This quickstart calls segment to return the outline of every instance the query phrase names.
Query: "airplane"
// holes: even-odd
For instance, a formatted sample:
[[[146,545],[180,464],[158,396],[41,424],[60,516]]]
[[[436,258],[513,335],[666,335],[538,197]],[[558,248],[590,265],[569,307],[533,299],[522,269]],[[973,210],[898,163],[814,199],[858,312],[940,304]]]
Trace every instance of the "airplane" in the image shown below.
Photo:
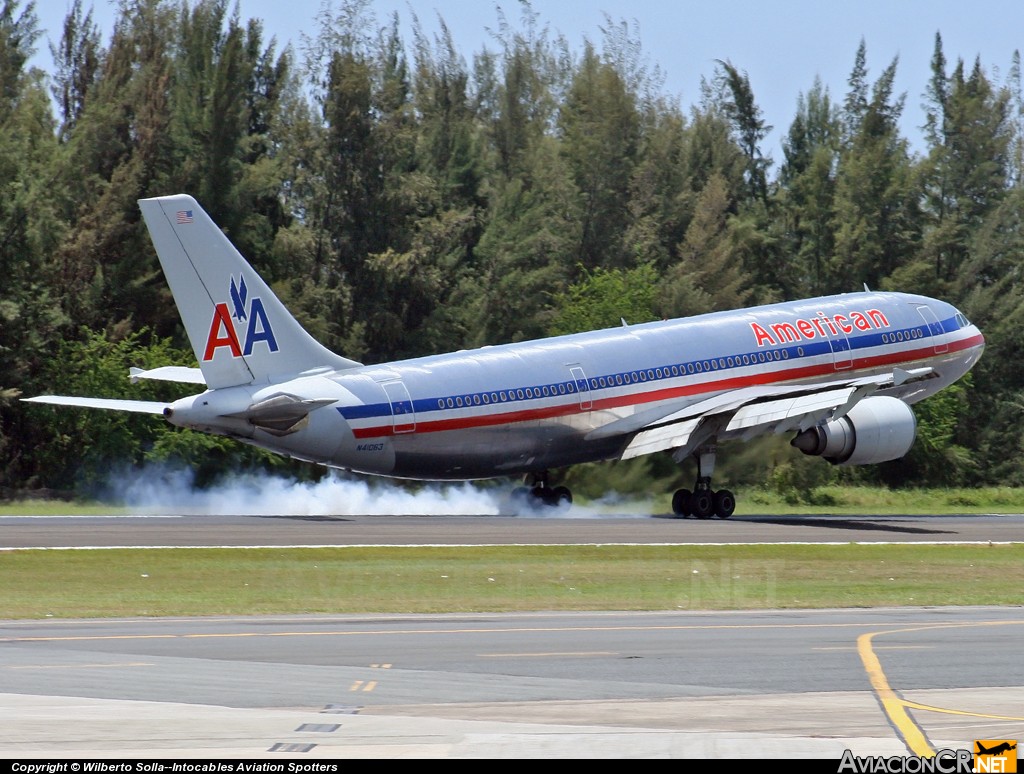
[[[1016,749],[1017,745],[1008,741],[1004,741],[990,748],[986,748],[979,740],[975,740],[975,744],[978,749],[975,751],[977,755],[998,755]]]
[[[204,391],[169,403],[51,395],[23,399],[32,402],[157,414],[172,425],[225,436],[290,457],[356,473],[422,481],[464,481],[523,476],[525,501],[538,506],[572,504],[569,488],[549,485],[549,471],[587,462],[617,460],[664,451],[680,464],[696,460],[696,484],[673,493],[672,508],[675,517],[729,518],[737,507],[734,493],[711,485],[718,444],[770,434],[791,434],[794,448],[837,465],[873,464],[904,457],[916,438],[916,420],[911,405],[958,381],[982,356],[985,337],[960,311],[944,301],[906,293],[862,291],[637,324],[364,366],[329,350],[307,333],[193,197],[177,195],[140,199],[139,206],[199,366],[131,369],[130,378],[167,380],[205,386]]]

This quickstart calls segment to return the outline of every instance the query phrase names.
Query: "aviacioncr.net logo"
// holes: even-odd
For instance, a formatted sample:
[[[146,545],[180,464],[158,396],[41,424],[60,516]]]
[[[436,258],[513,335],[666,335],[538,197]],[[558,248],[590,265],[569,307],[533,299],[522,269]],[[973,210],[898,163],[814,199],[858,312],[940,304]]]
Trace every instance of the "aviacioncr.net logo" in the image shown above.
[[[974,766],[973,771],[979,774],[1016,774],[1018,758],[1016,740],[974,740]]]
[[[915,756],[878,756],[862,757],[854,756],[850,750],[845,750],[838,769],[839,774],[972,774],[973,755],[970,750],[940,749],[931,757]]]

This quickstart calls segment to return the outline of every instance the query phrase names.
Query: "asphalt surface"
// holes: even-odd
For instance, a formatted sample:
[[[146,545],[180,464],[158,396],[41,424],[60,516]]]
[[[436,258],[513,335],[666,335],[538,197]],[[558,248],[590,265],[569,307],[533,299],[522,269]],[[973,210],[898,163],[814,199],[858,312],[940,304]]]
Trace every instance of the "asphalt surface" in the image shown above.
[[[1024,738],[1024,668],[1020,663],[1024,608],[860,609],[821,611],[695,612],[400,616],[309,616],[176,619],[0,621],[0,756],[8,758],[212,758],[290,760],[417,758],[820,758],[838,762],[846,749],[859,756],[925,754],[942,748],[967,749],[975,739]],[[1024,516],[735,518],[725,522],[628,517],[614,518],[183,516],[0,518],[0,547],[558,543],[908,542],[1019,542],[1024,540]],[[0,554],[0,593],[17,593],[3,580]]]
[[[591,544],[755,543],[944,542],[1024,542],[1024,515],[918,516],[749,516],[720,520],[675,519],[664,516],[600,515],[570,510],[563,516],[535,517],[481,516],[409,516],[229,515],[163,514],[156,516],[92,516],[0,517],[0,548],[115,546],[256,546],[364,545]]]

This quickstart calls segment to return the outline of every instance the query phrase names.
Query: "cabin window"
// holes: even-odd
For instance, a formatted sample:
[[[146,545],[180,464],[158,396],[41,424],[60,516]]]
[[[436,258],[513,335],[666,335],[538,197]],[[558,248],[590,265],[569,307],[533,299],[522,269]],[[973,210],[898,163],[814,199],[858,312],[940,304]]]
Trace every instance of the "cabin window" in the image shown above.
[[[481,403],[481,399],[479,394],[475,394],[473,398],[474,405],[480,405]]]
[[[484,393],[482,397],[483,403],[485,404],[489,404],[490,400],[490,395],[486,393]]]
[[[566,387],[564,383],[559,383],[558,388],[559,394],[565,394],[566,390]]]
[[[438,399],[438,407],[439,409],[443,409],[445,404],[444,399]]]
[[[647,373],[647,378],[650,379],[654,379],[654,371],[649,369],[646,373]]]
[[[789,355],[789,351],[787,350],[783,350],[781,354],[783,359],[788,359]]]
[[[616,385],[621,386],[623,382],[623,378],[621,374],[617,374],[615,378],[616,384]]]
[[[687,366],[687,371],[689,374],[693,374],[695,369],[693,363],[689,363]]]
[[[727,360],[728,367],[731,368],[734,366],[734,358],[730,356]]]
[[[516,397],[518,397],[521,401],[524,397],[524,393],[523,389],[518,389],[516,392]]]
[[[461,407],[462,407],[463,403],[463,400],[461,396],[457,396],[456,399],[456,406]]]
[[[447,397],[447,406],[448,408],[452,408],[454,406],[454,402],[453,398],[449,397],[448,399]]]
[[[568,393],[572,393],[575,391],[576,387],[575,383],[571,382],[566,385]]]

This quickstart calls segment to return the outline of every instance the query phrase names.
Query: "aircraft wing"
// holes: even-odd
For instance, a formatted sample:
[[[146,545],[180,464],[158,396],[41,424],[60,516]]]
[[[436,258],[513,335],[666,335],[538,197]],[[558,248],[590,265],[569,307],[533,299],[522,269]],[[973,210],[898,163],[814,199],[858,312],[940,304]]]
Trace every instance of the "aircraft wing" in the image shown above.
[[[170,404],[161,402],[121,399],[112,399],[66,396],[43,395],[30,398],[23,398],[22,401],[29,402],[95,408],[162,415],[164,411]]]
[[[607,435],[630,432],[635,434],[620,456],[625,459],[675,448],[677,457],[684,457],[712,437],[727,434],[748,439],[769,432],[780,433],[805,430],[822,422],[841,418],[861,400],[881,389],[910,383],[931,377],[933,369],[929,367],[908,371],[901,369],[878,375],[808,384],[762,386],[733,390],[677,408],[671,405],[661,407],[660,416],[635,415],[598,429],[594,434]],[[638,417],[646,422],[641,427],[629,427]]]

